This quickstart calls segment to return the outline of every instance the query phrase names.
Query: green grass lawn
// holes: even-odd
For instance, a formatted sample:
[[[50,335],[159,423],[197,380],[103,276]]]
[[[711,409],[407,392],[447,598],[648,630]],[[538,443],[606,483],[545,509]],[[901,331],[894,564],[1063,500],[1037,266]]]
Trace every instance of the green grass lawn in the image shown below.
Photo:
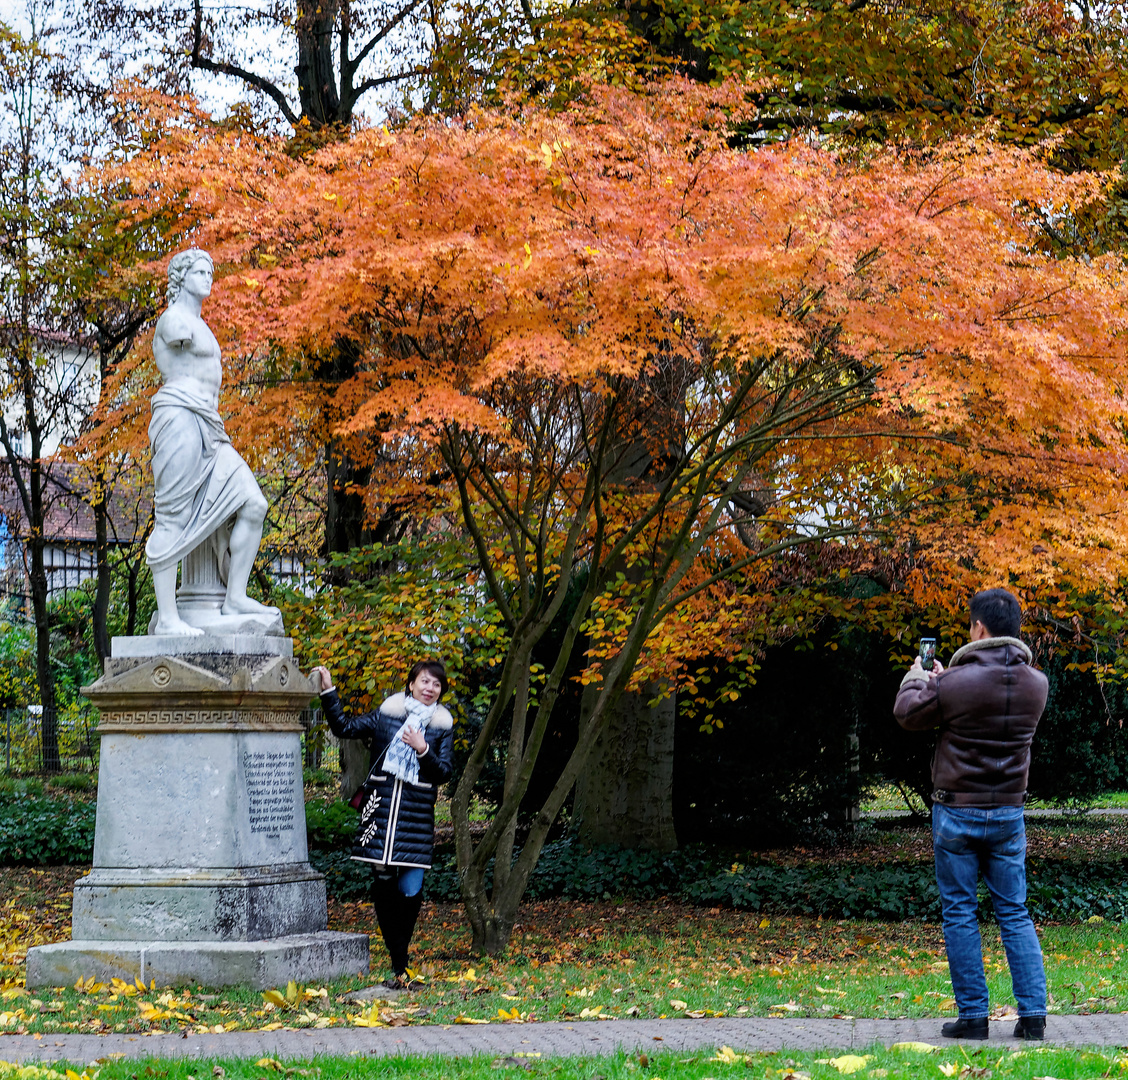
[[[482,962],[468,956],[469,937],[459,907],[426,904],[417,934],[414,962],[426,981],[423,989],[390,1002],[352,1003],[347,995],[385,976],[382,943],[373,936],[373,976],[293,989],[289,1000],[273,1001],[250,990],[213,991],[200,987],[140,992],[124,985],[88,985],[29,993],[22,985],[22,968],[9,953],[0,996],[0,1030],[32,1033],[236,1029],[451,1023],[713,1015],[894,1018],[955,1015],[939,928],[921,923],[886,924],[772,917],[667,903],[625,904],[552,901],[527,906],[507,956]],[[1095,924],[1041,928],[1053,1012],[1116,1012],[1128,1010],[1128,926]],[[983,927],[988,975],[996,1016],[1014,1010],[1005,960],[994,926]],[[375,932],[370,904],[332,905],[331,928]]]
[[[1091,805],[1091,809],[1123,809],[1128,808],[1128,792],[1108,792],[1096,797],[1092,804],[1083,804],[1087,807]],[[1047,803],[1040,800],[1032,800],[1030,804],[1033,807],[1052,807],[1060,804]]]
[[[770,1080],[837,1080],[844,1075],[881,1080],[945,1080],[1043,1080],[1079,1080],[1122,1075],[1128,1063],[1122,1051],[1061,1050],[1041,1047],[1000,1050],[997,1046],[940,1046],[912,1043],[889,1049],[877,1046],[853,1052],[742,1052],[737,1046],[686,1054],[622,1052],[605,1056],[562,1058],[535,1055],[455,1059],[437,1056],[399,1056],[359,1061],[354,1057],[320,1057],[307,1061],[215,1059],[197,1060],[104,1060],[94,1067],[73,1065],[70,1080],[253,1080],[294,1077],[322,1080],[356,1080],[357,1076],[375,1072],[382,1078],[442,1077],[446,1080],[495,1080],[499,1070],[513,1070],[514,1075],[551,1077],[557,1080],[718,1080],[752,1075]],[[0,1061],[0,1080],[69,1080],[65,1065],[16,1067]]]
[[[929,809],[914,795],[907,795],[894,785],[882,785],[872,789],[866,793],[861,802],[862,813],[900,812],[911,809],[915,812],[927,815]],[[1128,792],[1108,792],[1095,797],[1093,801],[1075,806],[1047,802],[1043,800],[1033,799],[1027,804],[1031,808],[1046,808],[1080,812],[1091,809],[1128,809]]]

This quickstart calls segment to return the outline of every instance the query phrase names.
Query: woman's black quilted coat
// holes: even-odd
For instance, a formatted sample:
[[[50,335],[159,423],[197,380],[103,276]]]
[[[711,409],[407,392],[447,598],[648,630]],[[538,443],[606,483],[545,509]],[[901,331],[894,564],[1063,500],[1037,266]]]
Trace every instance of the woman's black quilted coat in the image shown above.
[[[425,733],[429,751],[419,758],[419,784],[410,784],[381,771],[385,752],[406,718],[406,693],[395,694],[384,701],[377,712],[346,718],[335,689],[321,695],[322,706],[330,730],[339,738],[364,740],[369,744],[374,763],[366,785],[367,797],[362,805],[357,837],[351,858],[387,867],[431,867],[434,827],[434,809],[439,787],[451,778],[453,722],[450,712],[438,704]]]

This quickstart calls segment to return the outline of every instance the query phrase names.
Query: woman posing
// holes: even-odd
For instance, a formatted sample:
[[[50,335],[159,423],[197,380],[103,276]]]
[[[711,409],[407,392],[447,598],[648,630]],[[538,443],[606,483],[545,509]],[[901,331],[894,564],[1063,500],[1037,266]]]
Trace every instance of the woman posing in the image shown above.
[[[328,669],[321,665],[313,670],[320,678],[322,707],[329,727],[336,737],[368,741],[374,762],[361,791],[360,820],[351,858],[372,864],[374,875],[372,893],[378,923],[391,960],[393,976],[385,985],[401,989],[409,987],[408,950],[421,904],[424,871],[431,866],[434,835],[434,809],[439,787],[451,778],[452,720],[450,712],[438,702],[448,688],[445,667],[438,660],[417,661],[409,673],[406,692],[392,695],[374,712],[346,718]]]

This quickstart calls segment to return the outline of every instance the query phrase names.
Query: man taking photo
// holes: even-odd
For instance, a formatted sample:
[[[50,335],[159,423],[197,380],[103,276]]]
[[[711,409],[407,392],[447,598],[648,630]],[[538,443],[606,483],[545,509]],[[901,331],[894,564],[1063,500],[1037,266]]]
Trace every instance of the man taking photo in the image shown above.
[[[1018,638],[1022,615],[1019,601],[1009,591],[999,588],[977,592],[970,604],[970,642],[955,653],[946,671],[938,661],[927,672],[918,657],[903,679],[893,710],[898,723],[908,730],[939,729],[932,765],[934,856],[951,980],[958,1008],[958,1020],[942,1025],[942,1036],[987,1040],[989,1005],[977,918],[977,883],[981,872],[990,893],[1010,969],[1019,1018],[1013,1035],[1025,1039],[1043,1040],[1046,1014],[1046,982],[1038,936],[1026,906],[1024,804],[1033,735],[1047,701],[1047,677],[1033,668],[1031,650]]]

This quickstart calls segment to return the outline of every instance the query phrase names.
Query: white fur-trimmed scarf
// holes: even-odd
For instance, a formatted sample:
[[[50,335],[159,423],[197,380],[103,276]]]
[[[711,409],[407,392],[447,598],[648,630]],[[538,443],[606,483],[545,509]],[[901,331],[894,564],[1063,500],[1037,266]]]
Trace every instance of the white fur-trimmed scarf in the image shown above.
[[[435,712],[437,702],[428,706],[408,695],[405,700],[407,718],[395,734],[384,758],[384,770],[407,783],[418,784],[419,766],[419,756],[409,744],[403,741],[403,736],[406,731],[413,729],[425,732]]]

